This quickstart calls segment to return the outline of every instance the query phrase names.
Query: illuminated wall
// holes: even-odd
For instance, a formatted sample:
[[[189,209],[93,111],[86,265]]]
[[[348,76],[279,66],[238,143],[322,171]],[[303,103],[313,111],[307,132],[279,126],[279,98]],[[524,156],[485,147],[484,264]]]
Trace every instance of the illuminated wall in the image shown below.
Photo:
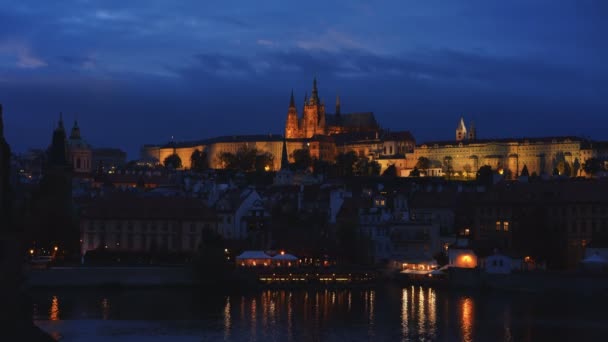
[[[566,138],[558,138],[551,140],[526,140],[507,142],[479,142],[444,144],[440,145],[436,144],[431,145],[423,144],[416,147],[413,153],[406,154],[406,168],[414,168],[420,157],[428,158],[435,167],[441,167],[445,165],[445,161],[449,159],[454,172],[462,173],[463,171],[474,174],[481,166],[489,165],[495,170],[502,169],[507,170],[513,175],[519,175],[524,165],[526,165],[530,174],[535,173],[539,175],[543,173],[552,174],[557,162],[563,160],[572,166],[576,164],[582,165],[588,159],[595,155],[594,151],[584,148],[583,142]]]

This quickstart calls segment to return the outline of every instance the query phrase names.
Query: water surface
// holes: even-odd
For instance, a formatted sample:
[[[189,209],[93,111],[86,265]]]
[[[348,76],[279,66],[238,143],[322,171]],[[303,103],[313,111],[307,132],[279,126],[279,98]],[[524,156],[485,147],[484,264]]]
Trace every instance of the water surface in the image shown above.
[[[98,341],[110,339],[114,341],[148,340],[153,341],[374,341],[557,341],[565,340],[602,341],[608,334],[608,318],[607,301],[583,297],[465,292],[438,290],[417,286],[404,287],[387,286],[371,289],[285,290],[267,290],[245,295],[227,295],[218,293],[179,289],[163,290],[159,289],[117,290],[107,289],[85,290],[57,290],[32,292],[34,319],[37,325],[63,341]]]

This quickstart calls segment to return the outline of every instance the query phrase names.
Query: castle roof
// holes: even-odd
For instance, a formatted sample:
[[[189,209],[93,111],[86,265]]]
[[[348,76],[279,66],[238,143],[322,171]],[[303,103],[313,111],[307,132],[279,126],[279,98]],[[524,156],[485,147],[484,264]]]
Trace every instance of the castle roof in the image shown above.
[[[359,113],[340,113],[339,115],[331,114],[326,114],[326,122],[327,126],[341,126],[350,128],[369,129],[377,129],[379,126],[372,112],[361,112]]]
[[[160,147],[187,147],[201,145],[207,145],[217,143],[228,143],[251,142],[266,142],[283,141],[283,136],[279,134],[260,134],[258,135],[236,135],[222,136],[206,139],[190,141],[175,142],[171,142],[163,145]],[[154,146],[153,144],[148,146]]]
[[[483,139],[457,141],[453,140],[437,141],[431,141],[422,143],[416,146],[419,147],[425,146],[430,147],[437,145],[442,147],[453,146],[457,147],[460,143],[464,146],[469,145],[496,143],[508,144],[509,143],[520,143],[518,144],[527,143],[531,144],[538,143],[561,143],[574,142],[589,143],[587,139],[575,136],[552,136],[548,137],[534,137],[530,138],[526,137],[518,138],[505,138]]]

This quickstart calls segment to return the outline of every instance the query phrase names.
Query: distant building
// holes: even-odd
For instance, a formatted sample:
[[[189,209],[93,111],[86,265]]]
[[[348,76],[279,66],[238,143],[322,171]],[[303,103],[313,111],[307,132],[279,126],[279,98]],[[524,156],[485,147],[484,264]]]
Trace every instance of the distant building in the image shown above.
[[[98,198],[89,203],[85,203],[81,212],[80,223],[81,255],[85,255],[89,250],[102,249],[136,252],[195,252],[200,244],[203,230],[208,229],[217,233],[217,216],[200,200],[182,197],[147,197],[124,193],[102,198]]]
[[[550,181],[527,183],[509,183],[496,185],[478,197],[474,202],[474,221],[472,235],[476,241],[500,250],[510,251],[539,262],[546,262],[548,268],[559,269],[575,269],[584,256],[585,247],[594,241],[601,242],[608,233],[608,200],[605,195],[608,191],[608,182],[601,180]]]
[[[125,152],[117,148],[94,148],[92,151],[92,164],[94,169],[98,168],[101,164],[105,171],[106,170],[118,169],[126,165],[127,156]]]

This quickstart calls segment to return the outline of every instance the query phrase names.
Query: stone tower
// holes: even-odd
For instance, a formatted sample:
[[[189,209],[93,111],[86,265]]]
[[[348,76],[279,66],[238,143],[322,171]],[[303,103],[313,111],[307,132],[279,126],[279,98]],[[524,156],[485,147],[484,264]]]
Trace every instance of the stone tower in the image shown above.
[[[467,139],[472,141],[476,140],[476,130],[474,122],[475,121],[471,121],[468,132]]]
[[[285,138],[289,139],[298,138],[300,137],[300,133],[299,120],[294,98],[293,89],[291,95],[287,118],[285,130]]]
[[[467,137],[467,131],[463,116],[461,117],[458,125],[456,131],[456,141],[462,141],[466,139]]]
[[[313,81],[313,87],[311,96],[304,108],[302,129],[304,138],[309,138],[319,134],[325,134],[325,107],[319,98],[316,77]]]

